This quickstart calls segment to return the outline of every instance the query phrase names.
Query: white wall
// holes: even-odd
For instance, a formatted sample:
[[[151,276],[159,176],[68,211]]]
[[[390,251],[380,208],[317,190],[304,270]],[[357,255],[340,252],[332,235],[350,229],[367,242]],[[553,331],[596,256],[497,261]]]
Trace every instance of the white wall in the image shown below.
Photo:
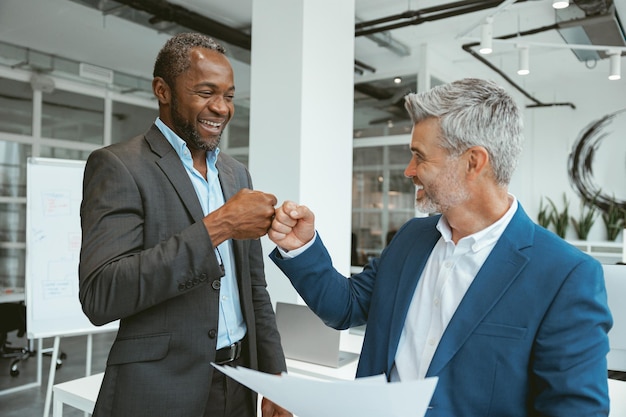
[[[568,200],[570,216],[577,217],[580,212],[580,198],[568,176],[568,159],[574,145],[582,132],[586,131],[589,124],[610,113],[626,108],[626,92],[621,99],[610,93],[612,89],[619,88],[624,89],[624,80],[612,82],[604,79],[593,85],[579,85],[581,99],[573,101],[577,108],[563,107],[533,108],[524,110],[526,143],[521,162],[512,184],[511,190],[519,199],[530,216],[536,220],[541,198],[549,198],[560,208],[564,207],[563,196],[564,192]],[[605,132],[607,136],[600,142],[593,165],[594,178],[598,187],[610,195],[614,193],[616,198],[622,200],[626,197],[626,166],[625,162],[626,148],[626,115],[617,118]],[[606,234],[602,220],[599,215],[587,240],[606,240]],[[577,239],[574,228],[570,225],[566,239]]]

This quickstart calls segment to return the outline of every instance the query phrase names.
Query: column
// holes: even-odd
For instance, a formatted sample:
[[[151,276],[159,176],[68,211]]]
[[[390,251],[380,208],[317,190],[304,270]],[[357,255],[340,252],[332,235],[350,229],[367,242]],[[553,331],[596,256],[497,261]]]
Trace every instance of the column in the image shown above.
[[[285,200],[292,200],[310,207],[315,212],[317,229],[333,257],[335,267],[345,275],[349,275],[351,234],[352,156],[354,40],[355,13],[353,0],[338,1],[328,0],[266,0],[253,2],[252,27],[250,130],[250,147],[249,166],[256,189],[274,193],[281,204]],[[286,277],[266,257],[265,261],[269,292],[273,301],[296,302],[298,296]],[[266,256],[275,246],[265,236],[262,240]]]

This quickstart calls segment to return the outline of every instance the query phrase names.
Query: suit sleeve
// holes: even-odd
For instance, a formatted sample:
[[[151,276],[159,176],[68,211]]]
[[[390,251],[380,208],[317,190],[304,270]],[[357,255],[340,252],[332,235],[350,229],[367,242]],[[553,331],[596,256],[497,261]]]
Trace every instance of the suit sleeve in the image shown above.
[[[209,282],[223,275],[213,251],[210,239],[202,222],[189,223],[185,218],[185,226],[173,233],[169,233],[175,226],[163,224],[162,231],[148,230],[146,218],[153,218],[167,203],[150,190],[142,190],[135,177],[116,155],[105,148],[93,152],[87,161],[83,183],[83,200],[81,208],[82,243],[79,270],[79,295],[84,312],[93,324],[100,325],[132,315],[180,295],[196,286],[187,284],[199,282]],[[147,235],[161,233],[161,237],[148,242]],[[172,214],[169,219],[174,219],[181,214]],[[155,175],[151,171],[144,175]]]
[[[318,235],[313,245],[297,257],[289,259],[283,259],[276,248],[269,256],[273,261],[289,279],[294,287],[308,305],[327,325],[336,329],[343,329],[364,324],[367,320],[367,315],[375,282],[377,259],[365,267],[363,272],[348,278],[344,276],[333,267],[331,258],[321,239]]]

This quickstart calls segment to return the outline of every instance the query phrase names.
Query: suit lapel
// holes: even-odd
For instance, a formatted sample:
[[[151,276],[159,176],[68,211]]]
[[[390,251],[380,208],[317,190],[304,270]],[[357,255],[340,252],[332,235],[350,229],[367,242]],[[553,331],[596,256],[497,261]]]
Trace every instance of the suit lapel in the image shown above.
[[[520,250],[532,244],[533,225],[520,206],[518,210],[482,267],[459,305],[444,333],[427,372],[427,376],[437,375],[452,358],[488,313],[499,300],[519,274],[529,260]]]
[[[218,170],[220,183],[224,197],[224,201],[226,201],[232,197],[238,190],[235,179],[235,176],[231,165],[223,163],[223,159],[218,156],[218,158],[216,162],[216,166]]]
[[[418,239],[414,239],[411,244],[407,243],[408,253],[404,256],[408,259],[396,260],[398,264],[402,264],[403,268],[399,273],[400,276],[394,300],[391,302],[392,310],[390,322],[389,347],[388,345],[387,369],[390,370],[393,363],[410,304],[420,277],[430,253],[441,235],[434,226],[426,228],[420,232]],[[427,220],[435,224],[440,216],[433,216]]]
[[[145,137],[148,144],[154,153],[160,157],[156,162],[173,186],[189,213],[195,221],[200,221],[204,216],[203,211],[192,184],[179,156],[157,127],[154,124],[146,134]]]

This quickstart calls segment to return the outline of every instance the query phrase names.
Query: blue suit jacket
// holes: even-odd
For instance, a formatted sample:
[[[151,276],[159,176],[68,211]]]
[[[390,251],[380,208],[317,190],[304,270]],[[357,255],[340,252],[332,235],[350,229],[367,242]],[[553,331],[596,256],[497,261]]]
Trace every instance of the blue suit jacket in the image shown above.
[[[438,376],[439,380],[427,416],[607,416],[609,408],[606,355],[609,349],[607,334],[612,324],[600,263],[531,221],[520,206],[464,297],[446,329],[430,365],[427,376]],[[425,263],[440,235],[435,226],[440,216],[413,219],[405,224],[379,258],[370,262],[361,273],[347,279],[332,268],[331,259],[319,238],[313,246],[296,258],[284,260],[276,250],[270,256],[287,276],[309,306],[330,326],[340,329],[368,323],[356,376],[390,374],[408,309]]]

